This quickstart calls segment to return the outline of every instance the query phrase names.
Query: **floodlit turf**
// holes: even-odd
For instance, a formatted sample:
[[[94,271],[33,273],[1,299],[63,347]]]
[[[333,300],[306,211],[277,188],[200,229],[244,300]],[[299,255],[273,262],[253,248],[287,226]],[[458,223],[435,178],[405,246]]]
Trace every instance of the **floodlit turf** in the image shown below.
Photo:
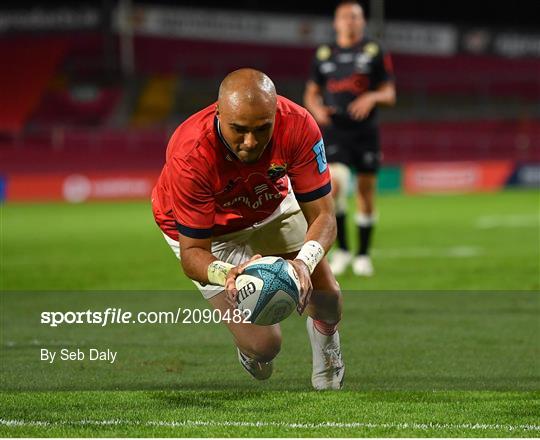
[[[478,194],[462,196],[416,196],[386,195],[379,198],[380,219],[375,236],[374,263],[378,275],[372,279],[358,281],[350,272],[339,280],[345,289],[380,290],[421,290],[428,289],[451,290],[536,290],[540,288],[539,266],[540,240],[539,193],[535,191],[508,191],[500,194]],[[36,290],[81,289],[173,290],[191,287],[189,283],[177,268],[177,263],[154,223],[148,203],[110,203],[77,204],[10,204],[2,206],[3,273],[2,286],[5,290],[22,289]]]
[[[45,424],[0,426],[0,435],[49,436],[59,437],[114,436],[204,437],[208,436],[229,437],[360,437],[425,436],[448,437],[502,436],[537,437],[538,416],[538,403],[531,394],[492,392],[411,393],[379,392],[355,392],[345,391],[339,394],[305,392],[247,391],[223,391],[195,392],[182,391],[172,392],[100,392],[31,394],[7,395],[2,401],[3,413],[16,414],[28,420],[41,421]],[[323,427],[322,421],[335,422]]]
[[[317,393],[310,388],[310,349],[302,317],[294,316],[282,323],[284,339],[273,377],[265,383],[254,382],[238,365],[230,336],[224,326],[207,324],[97,326],[77,325],[51,328],[38,323],[43,310],[100,310],[108,306],[140,311],[208,307],[179,271],[174,257],[154,225],[147,203],[114,203],[75,205],[10,204],[2,206],[2,294],[0,436],[107,436],[334,437],[381,436],[538,437],[540,433],[540,387],[539,206],[538,191],[517,191],[494,194],[440,197],[387,195],[380,198],[380,217],[374,251],[376,278],[358,281],[350,272],[339,280],[344,289],[344,318],[341,333],[347,369],[344,391]],[[119,351],[115,364],[69,361],[48,365],[38,360],[41,347],[53,350],[97,347]]]

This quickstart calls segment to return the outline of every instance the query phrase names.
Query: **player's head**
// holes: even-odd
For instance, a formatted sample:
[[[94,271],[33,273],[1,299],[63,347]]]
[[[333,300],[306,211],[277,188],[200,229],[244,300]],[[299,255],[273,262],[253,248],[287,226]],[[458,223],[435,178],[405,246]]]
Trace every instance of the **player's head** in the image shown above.
[[[342,37],[350,39],[356,39],[361,37],[364,31],[366,25],[363,8],[357,1],[351,0],[343,0],[336,6],[334,17],[334,28],[338,37]]]
[[[226,76],[220,85],[217,108],[217,114],[220,124],[221,133],[228,145],[242,162],[250,163],[258,160],[271,139],[274,127],[277,102],[275,86],[268,76],[261,72],[253,69],[243,68],[232,72]]]

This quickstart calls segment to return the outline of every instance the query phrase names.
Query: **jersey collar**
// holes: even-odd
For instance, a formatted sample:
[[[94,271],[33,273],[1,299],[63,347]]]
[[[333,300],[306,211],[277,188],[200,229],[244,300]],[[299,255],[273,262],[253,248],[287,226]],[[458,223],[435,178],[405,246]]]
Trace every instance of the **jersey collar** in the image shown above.
[[[215,115],[214,120],[214,127],[218,135],[218,136],[222,143],[232,155],[235,159],[238,159],[232,148],[228,143],[223,136],[221,131],[219,119]]]

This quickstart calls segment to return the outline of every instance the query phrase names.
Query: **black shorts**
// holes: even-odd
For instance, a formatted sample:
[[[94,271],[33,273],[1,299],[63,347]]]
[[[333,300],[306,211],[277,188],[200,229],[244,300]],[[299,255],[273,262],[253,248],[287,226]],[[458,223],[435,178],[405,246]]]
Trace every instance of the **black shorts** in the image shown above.
[[[332,126],[324,129],[323,135],[325,147],[327,162],[332,163],[338,162],[354,168],[358,173],[375,174],[379,169],[381,165],[382,155],[380,147],[379,134],[378,129],[360,131],[352,129],[342,129]]]

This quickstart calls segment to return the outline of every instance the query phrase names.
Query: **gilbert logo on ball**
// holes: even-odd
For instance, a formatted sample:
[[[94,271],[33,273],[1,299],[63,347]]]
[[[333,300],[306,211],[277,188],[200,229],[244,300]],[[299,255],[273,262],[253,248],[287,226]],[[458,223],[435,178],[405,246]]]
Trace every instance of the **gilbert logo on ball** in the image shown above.
[[[286,319],[296,308],[299,301],[300,285],[298,276],[292,265],[282,258],[278,257],[264,257],[248,264],[242,274],[237,277],[236,286],[238,290],[237,305],[239,310],[249,312],[249,321],[258,325],[271,325]]]

